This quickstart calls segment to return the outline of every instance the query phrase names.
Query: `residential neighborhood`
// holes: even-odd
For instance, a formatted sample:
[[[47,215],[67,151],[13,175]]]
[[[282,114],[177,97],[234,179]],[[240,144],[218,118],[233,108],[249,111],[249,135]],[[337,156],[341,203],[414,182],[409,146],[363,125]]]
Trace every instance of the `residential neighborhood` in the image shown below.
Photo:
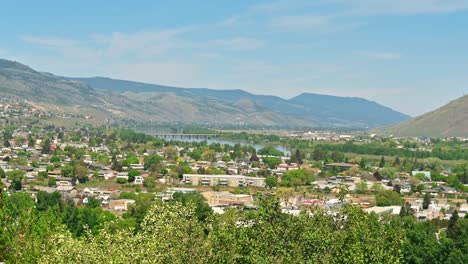
[[[329,203],[335,199],[364,208],[369,212],[399,214],[397,207],[407,203],[419,220],[448,219],[455,209],[462,218],[467,210],[466,192],[449,184],[443,177],[449,178],[450,172],[440,166],[435,169],[401,171],[403,162],[397,158],[389,162],[382,158],[374,162],[347,158],[334,152],[327,158],[315,151],[308,156],[301,154],[299,149],[288,155],[268,146],[260,150],[247,146],[166,141],[158,139],[133,139],[135,143],[122,141],[127,137],[145,137],[140,134],[125,130],[79,129],[72,130],[63,128],[24,126],[4,131],[4,145],[1,150],[0,161],[4,190],[9,193],[26,192],[36,199],[39,192],[53,193],[58,192],[64,200],[70,199],[77,206],[86,206],[90,197],[97,200],[103,209],[120,213],[135,205],[136,201],[131,199],[122,199],[121,193],[131,192],[137,194],[151,193],[165,201],[170,201],[175,190],[187,188],[195,192],[200,192],[207,202],[221,214],[229,207],[254,206],[258,193],[275,193],[280,197],[283,210],[305,210],[311,206],[329,208]],[[429,206],[422,206],[423,198],[430,196]],[[385,192],[398,196],[383,197]],[[350,137],[340,137],[346,143]],[[437,176],[431,178],[431,172]]]

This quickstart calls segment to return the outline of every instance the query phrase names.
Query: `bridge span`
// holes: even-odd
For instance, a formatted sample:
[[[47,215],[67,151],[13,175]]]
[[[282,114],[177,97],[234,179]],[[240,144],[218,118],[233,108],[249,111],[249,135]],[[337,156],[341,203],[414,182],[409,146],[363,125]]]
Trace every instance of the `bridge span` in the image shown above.
[[[186,139],[184,138],[193,139],[212,139],[217,137],[221,135],[217,134],[189,134],[171,133],[160,133],[156,134],[153,134],[153,136],[163,139],[169,140]]]

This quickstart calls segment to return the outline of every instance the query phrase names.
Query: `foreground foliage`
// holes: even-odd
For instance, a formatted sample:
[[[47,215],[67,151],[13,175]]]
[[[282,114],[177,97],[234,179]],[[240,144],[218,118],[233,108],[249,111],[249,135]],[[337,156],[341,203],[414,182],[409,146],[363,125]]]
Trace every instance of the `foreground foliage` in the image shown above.
[[[154,202],[140,211],[141,220],[138,226],[125,224],[130,219],[105,218],[102,213],[88,214],[95,215],[98,228],[90,229],[84,225],[84,233],[73,232],[77,227],[65,225],[60,217],[59,206],[50,201],[50,206],[43,202],[35,206],[35,202],[25,194],[15,194],[8,197],[3,195],[0,201],[0,222],[2,229],[0,240],[0,260],[13,263],[209,263],[433,263],[467,263],[468,237],[468,220],[457,218],[450,222],[447,235],[442,234],[437,238],[438,227],[430,222],[418,222],[411,216],[407,217],[389,216],[380,217],[374,214],[367,214],[354,206],[346,206],[335,214],[330,214],[316,207],[297,216],[283,214],[277,198],[269,196],[259,197],[258,210],[249,211],[229,210],[223,215],[214,215],[193,197],[177,197],[176,201],[168,203]],[[93,210],[103,210],[99,208],[89,208]]]

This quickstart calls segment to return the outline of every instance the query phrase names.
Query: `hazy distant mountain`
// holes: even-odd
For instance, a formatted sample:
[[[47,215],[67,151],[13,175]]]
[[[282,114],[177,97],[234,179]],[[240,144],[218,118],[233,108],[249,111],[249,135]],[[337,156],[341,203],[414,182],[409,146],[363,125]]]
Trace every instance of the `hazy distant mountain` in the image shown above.
[[[380,130],[388,134],[392,134],[402,136],[420,136],[439,137],[462,136],[468,136],[468,94],[451,102],[440,108],[402,123],[394,126]]]
[[[251,106],[256,105],[256,109],[269,110],[287,116],[306,121],[304,126],[315,127],[358,128],[367,128],[398,123],[410,118],[410,117],[374,102],[365,99],[352,97],[342,97],[314,94],[305,93],[289,100],[284,99],[276,96],[264,95],[255,95],[242,90],[219,90],[200,88],[182,88],[135,82],[99,77],[92,78],[73,78],[73,80],[81,81],[98,90],[108,90],[116,92],[125,93],[131,92],[134,96],[139,94],[144,98],[146,94],[157,93],[166,93],[188,98],[210,98],[229,103],[237,103],[241,100],[244,105],[248,103]],[[243,108],[253,111],[251,107]],[[300,125],[304,125],[302,121]]]
[[[373,102],[359,98],[348,98],[311,94],[303,94],[289,100],[274,96],[264,95],[255,95],[242,90],[224,90],[181,88],[102,78],[66,78],[36,71],[20,63],[0,59],[0,96],[13,97],[26,100],[32,105],[45,111],[58,112],[93,117],[95,121],[114,120],[132,120],[140,122],[203,124],[237,126],[300,128],[315,127],[360,129],[395,123],[408,119],[407,116]]]
[[[322,120],[328,122],[335,122],[339,123],[344,122],[348,122],[360,124],[364,127],[376,127],[388,124],[395,124],[408,119],[409,116],[395,111],[389,108],[372,101],[361,98],[353,97],[342,97],[305,93],[288,100],[297,105],[303,106],[305,110],[303,115],[317,116]]]
[[[95,89],[83,82],[36,71],[21,63],[0,59],[0,96],[15,98],[25,100],[35,107],[45,111],[63,113],[93,117],[97,121],[102,122],[107,119],[118,120],[133,120],[141,122],[174,123],[228,125],[251,126],[269,126],[296,127],[309,125],[308,121],[278,113],[254,104],[249,104],[240,100],[236,102],[228,103],[209,96],[180,96],[173,93],[152,91],[143,93],[128,91],[107,91]]]

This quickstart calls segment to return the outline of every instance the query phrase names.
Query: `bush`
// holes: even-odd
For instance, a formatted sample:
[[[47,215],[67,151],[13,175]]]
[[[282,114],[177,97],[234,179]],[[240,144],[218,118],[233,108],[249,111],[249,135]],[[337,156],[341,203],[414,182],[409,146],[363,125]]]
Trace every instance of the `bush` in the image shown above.
[[[127,180],[123,178],[119,178],[115,181],[120,184],[124,184],[127,183]]]
[[[56,185],[56,179],[52,177],[51,176],[48,180],[48,186],[51,187]]]
[[[381,206],[402,205],[403,204],[403,200],[401,196],[401,195],[396,192],[388,190],[383,190],[376,193],[376,206]]]

